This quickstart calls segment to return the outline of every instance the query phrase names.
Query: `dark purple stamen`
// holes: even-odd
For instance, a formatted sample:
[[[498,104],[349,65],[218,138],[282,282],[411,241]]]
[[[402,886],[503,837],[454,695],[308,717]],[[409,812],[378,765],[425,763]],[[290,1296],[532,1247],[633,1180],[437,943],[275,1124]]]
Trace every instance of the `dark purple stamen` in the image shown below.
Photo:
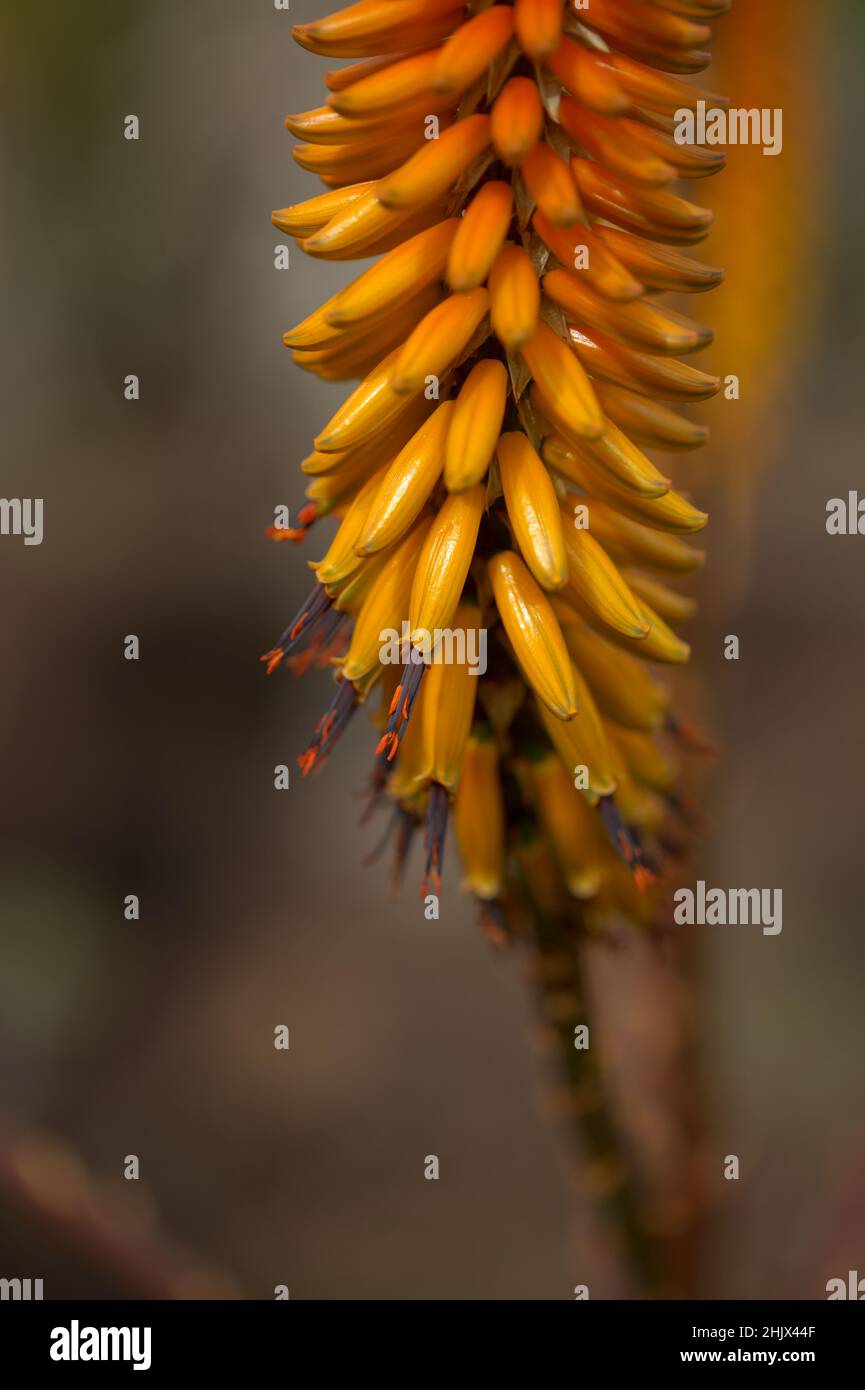
[[[317,763],[319,767],[333,748],[357,707],[357,695],[351,682],[343,681],[329,707],[317,725],[308,748],[297,760],[305,777]]]
[[[438,896],[441,891],[441,874],[443,863],[444,848],[449,810],[449,798],[447,790],[438,783],[434,782],[430,785],[429,792],[425,846],[427,854],[426,871],[421,893],[426,895],[430,890]]]

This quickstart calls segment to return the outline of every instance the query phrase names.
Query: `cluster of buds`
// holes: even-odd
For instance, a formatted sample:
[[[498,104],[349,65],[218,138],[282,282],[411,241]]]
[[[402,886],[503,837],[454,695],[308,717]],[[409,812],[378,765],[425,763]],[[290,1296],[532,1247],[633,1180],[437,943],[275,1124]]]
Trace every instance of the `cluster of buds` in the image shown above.
[[[662,298],[710,290],[723,275],[685,252],[707,234],[712,218],[681,187],[723,168],[723,153],[678,140],[675,113],[724,102],[686,79],[708,65],[709,21],[727,10],[729,0],[515,0],[515,4],[436,0],[365,0],[293,33],[313,53],[361,60],[327,73],[327,104],[287,119],[297,162],[323,179],[326,192],[273,214],[275,224],[319,260],[379,259],[284,337],[297,365],[327,381],[361,379],[299,465],[309,481],[304,505],[276,540],[299,540],[327,513],[340,521],[307,601],[265,660],[269,668],[329,666],[338,689],[300,762],[305,773],[323,763],[355,709],[368,704],[379,727],[370,801],[393,804],[397,877],[415,828],[426,833],[426,892],[438,892],[447,821],[453,816],[466,884],[484,906],[482,921],[500,939],[531,919],[598,927],[617,915],[650,925],[656,917],[665,866],[681,847],[688,809],[678,789],[679,754],[691,739],[658,668],[686,662],[690,648],[676,630],[693,616],[694,602],[674,585],[704,560],[688,540],[708,519],[668,477],[670,457],[699,448],[707,431],[675,408],[712,396],[720,382],[683,359],[709,344],[712,334]],[[466,663],[408,659],[402,669],[382,657],[383,634],[395,631],[429,657],[431,632],[490,636],[483,675]]]

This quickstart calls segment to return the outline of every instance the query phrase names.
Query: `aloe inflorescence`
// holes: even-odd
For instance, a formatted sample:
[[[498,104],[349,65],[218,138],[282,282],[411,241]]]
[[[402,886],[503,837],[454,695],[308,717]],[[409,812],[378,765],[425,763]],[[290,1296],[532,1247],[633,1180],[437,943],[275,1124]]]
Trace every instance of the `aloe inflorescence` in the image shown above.
[[[483,929],[498,945],[517,939],[529,947],[547,1036],[564,1066],[563,1110],[577,1125],[593,1192],[606,1200],[648,1289],[664,1283],[645,1195],[610,1106],[599,1061],[575,1044],[588,1012],[580,942],[623,919],[651,930],[661,923],[666,875],[697,815],[679,787],[680,754],[705,745],[676,711],[662,668],[687,662],[690,648],[679,632],[696,607],[676,585],[704,563],[690,539],[708,519],[670,479],[670,462],[704,443],[708,431],[680,410],[717,392],[719,379],[682,360],[711,343],[712,333],[663,298],[714,289],[723,273],[687,254],[709,231],[713,216],[690,196],[693,182],[724,167],[721,151],[681,142],[680,118],[699,104],[726,105],[688,79],[708,66],[709,22],[729,9],[729,0],[516,0],[515,4],[445,0],[365,0],[293,31],[311,52],[354,62],[326,73],[326,104],[286,119],[298,164],[320,176],[327,191],[273,214],[274,224],[319,260],[378,259],[283,338],[297,365],[327,381],[360,379],[301,461],[307,500],[273,539],[299,541],[328,513],[340,523],[315,571],[316,587],[264,661],[269,669],[331,668],[337,689],[299,762],[305,774],[323,765],[353,713],[366,704],[377,727],[367,811],[390,804],[395,883],[418,831],[425,847],[424,895],[437,906],[447,825],[454,824],[466,887],[477,897]]]
[[[699,447],[707,431],[674,408],[712,396],[720,382],[683,359],[710,343],[712,334],[661,297],[709,290],[723,275],[684,252],[708,233],[712,215],[690,198],[690,184],[724,166],[722,153],[676,139],[676,113],[719,100],[686,79],[708,64],[709,20],[728,9],[727,0],[594,0],[587,6],[545,0],[467,4],[450,0],[362,0],[359,4],[293,30],[297,41],[315,54],[361,60],[326,73],[327,103],[286,119],[298,164],[320,176],[327,191],[272,217],[312,258],[378,260],[283,338],[297,364],[326,380],[361,378],[300,464],[309,481],[306,501],[276,540],[298,540],[330,512],[340,526],[315,570],[314,592],[265,660],[268,668],[330,666],[338,689],[300,762],[305,773],[323,763],[355,709],[368,704],[379,727],[371,800],[393,802],[399,859],[419,827],[427,839],[425,892],[437,892],[448,819],[453,818],[466,884],[482,904],[486,929],[503,940],[526,914],[598,927],[617,914],[650,925],[656,914],[666,853],[676,842],[678,754],[688,738],[657,667],[686,662],[690,648],[676,630],[693,616],[694,602],[674,585],[704,560],[688,539],[708,520],[646,452],[678,453]],[[402,633],[401,663],[383,655],[386,633]],[[488,633],[483,675],[464,657]],[[441,659],[442,634],[458,638],[456,659]]]

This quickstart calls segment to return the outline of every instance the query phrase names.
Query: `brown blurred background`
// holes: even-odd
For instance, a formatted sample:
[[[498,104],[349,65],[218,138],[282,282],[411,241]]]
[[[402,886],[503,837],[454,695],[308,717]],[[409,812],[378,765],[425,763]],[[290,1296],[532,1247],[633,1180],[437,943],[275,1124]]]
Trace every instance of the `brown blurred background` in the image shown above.
[[[533,1007],[515,962],[494,955],[478,932],[451,856],[441,921],[424,922],[413,861],[401,899],[387,898],[383,866],[362,867],[380,832],[357,824],[372,735],[359,720],[322,776],[274,791],[273,765],[293,762],[330,694],[326,676],[264,680],[258,661],[303,598],[322,535],[301,549],[268,545],[262,534],[275,505],[299,503],[298,460],[341,394],[292,368],[279,336],[357,269],[293,261],[289,273],[275,271],[269,211],[319,191],[292,162],[282,115],[320,104],[323,62],[292,46],[289,25],[331,7],[297,0],[290,15],[230,0],[26,6],[3,0],[0,43],[4,113],[2,247],[7,274],[3,495],[45,498],[45,543],[0,537],[6,640],[0,691],[3,787],[0,851],[1,1275],[46,1275],[46,1296],[110,1296],[136,1289],[136,1259],[94,1245],[87,1212],[104,1200],[153,1232],[156,1264],[168,1246],[211,1273],[189,1287],[268,1298],[284,1283],[295,1299],[569,1298],[580,1281],[598,1298],[628,1291],[594,1217],[571,1193],[564,1140],[538,1103],[543,1066],[527,1047]],[[713,452],[686,465],[695,497],[713,503],[695,658],[722,758],[703,785],[712,824],[693,871],[714,885],[783,888],[784,933],[767,939],[755,928],[699,928],[699,1030],[715,1213],[702,1253],[702,1296],[821,1298],[827,1278],[865,1267],[863,1059],[861,906],[863,539],[826,536],[826,500],[865,485],[861,162],[863,14],[856,0],[825,0],[817,32],[808,5],[789,0],[769,33],[719,27],[719,66],[706,85],[766,91],[758,105],[785,104],[785,153],[775,162],[749,152],[755,201],[712,190],[719,225],[704,253],[731,265],[729,284],[696,308],[722,325],[714,361],[742,376],[742,402],[712,407]],[[28,1195],[28,1164],[35,1152],[53,1159]],[[740,1155],[742,1181],[721,1182],[723,1155]],[[72,1222],[52,1235],[51,1192]],[[423,1157],[440,1155],[442,1180],[424,1181]],[[141,921],[124,921],[123,898],[140,894]],[[738,664],[722,659],[726,633],[742,640]],[[123,400],[126,374],[141,376],[141,401]],[[290,1026],[290,1052],[273,1050],[273,1028]],[[141,660],[123,660],[123,638],[139,635]],[[140,1157],[140,1182],[122,1179],[127,1154]],[[139,142],[122,138],[128,113],[140,117]],[[771,161],[774,193],[758,184]]]

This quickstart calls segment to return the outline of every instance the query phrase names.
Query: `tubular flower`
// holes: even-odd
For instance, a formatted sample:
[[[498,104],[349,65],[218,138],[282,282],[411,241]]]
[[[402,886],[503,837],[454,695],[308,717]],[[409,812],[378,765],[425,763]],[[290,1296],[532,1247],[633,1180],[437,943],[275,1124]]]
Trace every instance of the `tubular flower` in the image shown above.
[[[693,600],[673,587],[704,561],[690,539],[708,518],[670,478],[670,458],[701,446],[708,432],[680,410],[713,395],[720,381],[684,360],[710,344],[712,333],[662,299],[710,290],[724,277],[687,250],[709,233],[713,215],[691,197],[696,181],[724,166],[719,151],[678,143],[673,115],[712,97],[690,79],[709,64],[704,48],[729,0],[518,0],[361,0],[343,11],[295,28],[295,39],[311,52],[353,61],[327,74],[325,104],[285,122],[303,143],[295,158],[324,181],[325,191],[273,214],[274,223],[314,258],[380,258],[284,337],[297,363],[326,380],[359,378],[300,466],[310,478],[300,512],[273,538],[299,540],[329,511],[340,526],[315,569],[317,588],[265,660],[331,666],[338,693],[302,760],[305,771],[327,754],[353,709],[371,699],[378,736],[371,805],[393,805],[400,865],[413,828],[427,824],[427,882],[437,894],[446,824],[452,805],[465,878],[495,939],[505,940],[538,919],[602,929],[612,915],[652,924],[662,903],[667,817],[677,814],[675,742],[698,743],[673,712],[671,693],[655,667],[687,661],[689,647],[675,630],[693,616]]]

